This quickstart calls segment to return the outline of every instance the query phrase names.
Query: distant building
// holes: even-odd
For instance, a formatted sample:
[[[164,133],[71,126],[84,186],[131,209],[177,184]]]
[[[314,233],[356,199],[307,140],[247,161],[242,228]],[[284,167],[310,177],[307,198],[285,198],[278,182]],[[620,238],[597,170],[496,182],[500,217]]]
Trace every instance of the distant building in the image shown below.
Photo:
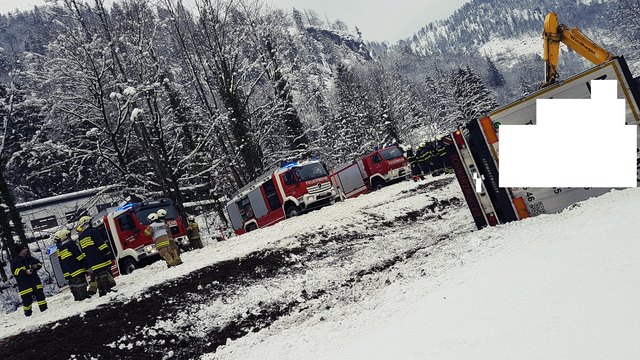
[[[28,237],[40,237],[39,235],[48,235],[61,226],[72,224],[76,222],[81,216],[88,215],[93,215],[110,207],[116,206],[122,202],[116,186],[106,186],[97,188],[59,195],[47,198],[21,203],[16,205],[19,212],[25,225],[25,230]]]

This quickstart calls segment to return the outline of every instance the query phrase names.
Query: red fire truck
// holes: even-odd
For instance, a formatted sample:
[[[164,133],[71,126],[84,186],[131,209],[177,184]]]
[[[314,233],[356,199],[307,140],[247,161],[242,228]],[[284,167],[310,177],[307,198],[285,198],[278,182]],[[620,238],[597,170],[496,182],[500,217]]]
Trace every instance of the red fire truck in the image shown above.
[[[227,210],[234,230],[237,235],[260,228],[271,225],[309,210],[333,203],[336,197],[336,192],[329,179],[329,173],[324,163],[314,160],[290,163],[272,169],[238,191],[227,204]]]
[[[346,163],[333,169],[331,177],[333,183],[342,198],[352,198],[371,191],[380,189],[388,184],[410,178],[411,176],[411,171],[409,163],[402,151],[396,146],[391,146],[379,150],[375,150],[360,159]]]
[[[179,246],[183,249],[188,248],[189,242],[184,219],[179,214],[173,203],[168,198],[138,203],[129,203],[118,208],[108,210],[104,213],[96,215],[95,224],[100,227],[104,226],[112,250],[116,259],[112,268],[113,274],[128,274],[140,267],[160,259],[152,238],[144,234],[144,230],[149,224],[147,217],[150,213],[163,209],[167,211],[166,220],[171,230],[171,234]]]

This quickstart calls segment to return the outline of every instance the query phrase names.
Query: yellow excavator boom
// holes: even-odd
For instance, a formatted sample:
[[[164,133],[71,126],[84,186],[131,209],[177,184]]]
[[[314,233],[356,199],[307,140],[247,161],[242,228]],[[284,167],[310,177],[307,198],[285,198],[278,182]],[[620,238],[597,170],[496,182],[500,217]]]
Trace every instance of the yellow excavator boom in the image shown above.
[[[550,85],[556,82],[558,78],[558,64],[559,48],[560,42],[564,43],[568,47],[594,64],[598,65],[612,59],[614,55],[601,47],[591,40],[577,28],[570,28],[563,24],[558,23],[557,15],[552,11],[545,17],[543,34],[544,44],[544,53],[543,58],[546,64],[545,73],[545,82],[542,87]]]

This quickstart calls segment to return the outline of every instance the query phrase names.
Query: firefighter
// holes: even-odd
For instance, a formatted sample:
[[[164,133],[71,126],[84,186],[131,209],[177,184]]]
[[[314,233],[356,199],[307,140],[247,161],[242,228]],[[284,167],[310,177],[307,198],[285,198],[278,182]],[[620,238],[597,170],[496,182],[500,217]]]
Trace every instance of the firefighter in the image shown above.
[[[189,215],[188,220],[189,224],[187,228],[187,233],[189,240],[190,244],[193,248],[197,248],[199,249],[203,248],[203,244],[200,235],[199,226],[195,219],[194,215]]]
[[[30,255],[29,248],[25,245],[18,245],[15,250],[18,256],[11,260],[11,270],[17,282],[19,293],[21,297],[25,316],[31,316],[32,312],[33,296],[35,298],[41,312],[47,310],[47,302],[44,293],[42,283],[36,271],[42,267],[41,262]]]
[[[437,150],[437,144],[436,146],[437,141],[435,137],[433,137],[427,142],[427,146],[429,149],[430,155],[429,160],[429,164],[431,172],[433,176],[439,176],[441,167]]]
[[[423,179],[420,169],[418,165],[418,161],[417,157],[414,153],[412,145],[408,145],[407,148],[407,158],[410,164],[412,176],[414,181],[416,181],[419,179]]]
[[[151,236],[161,257],[166,261],[168,267],[169,267],[181,264],[182,262],[177,252],[170,248],[170,241],[171,237],[167,232],[167,228],[163,220],[162,221],[156,213],[150,213],[147,218],[151,222],[147,227],[144,232],[147,236]]]
[[[446,150],[446,146],[444,142],[444,136],[439,134],[436,138],[436,147],[435,145],[436,152],[441,169],[443,169],[443,172],[448,172],[448,169],[452,166]]]
[[[431,170],[431,159],[432,153],[428,145],[427,141],[422,141],[419,146],[417,153],[417,157],[418,165],[422,174],[422,175],[426,175],[430,174]]]
[[[174,238],[173,237],[173,233],[170,226],[168,225],[166,217],[167,213],[168,212],[164,209],[160,209],[156,212],[158,216],[164,223],[166,228],[166,229],[168,236],[169,234],[170,242],[170,250],[175,253],[175,254],[179,259],[180,250],[181,250],[178,246]],[[185,248],[185,250],[189,250],[187,246],[183,244],[182,244]]]
[[[78,225],[80,248],[85,256],[84,259],[91,276],[91,281],[89,293],[94,294],[98,292],[99,296],[103,296],[110,292],[116,292],[112,288],[116,284],[111,272],[112,261],[114,257],[106,242],[106,237],[105,232],[93,226],[90,216],[84,216],[80,218]]]
[[[64,229],[56,232],[54,236],[56,241],[57,249],[61,267],[64,273],[64,277],[68,282],[75,301],[81,301],[90,297],[87,288],[85,254],[82,253],[76,244],[71,238],[69,230]]]

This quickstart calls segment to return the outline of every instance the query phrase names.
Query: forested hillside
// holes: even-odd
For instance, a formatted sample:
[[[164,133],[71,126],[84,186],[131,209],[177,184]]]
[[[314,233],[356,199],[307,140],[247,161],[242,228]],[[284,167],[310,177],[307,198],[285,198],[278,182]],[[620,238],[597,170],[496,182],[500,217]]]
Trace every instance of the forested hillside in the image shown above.
[[[567,24],[581,27],[598,42],[633,61],[638,55],[638,7],[634,1],[523,1],[473,0],[445,20],[426,25],[414,37],[391,44],[370,43],[363,34],[338,20],[330,24],[309,10],[284,11],[267,8],[262,2],[198,0],[189,8],[174,0],[121,0],[109,6],[102,1],[64,0],[52,5],[0,16],[0,112],[3,120],[0,170],[19,200],[28,200],[108,184],[119,184],[125,193],[149,196],[164,194],[178,201],[201,198],[221,199],[279,160],[317,156],[335,164],[353,158],[374,146],[393,142],[414,143],[452,129],[534,89],[543,80],[540,34],[545,13],[554,9]],[[560,71],[568,75],[590,67],[581,58],[563,54]]]

